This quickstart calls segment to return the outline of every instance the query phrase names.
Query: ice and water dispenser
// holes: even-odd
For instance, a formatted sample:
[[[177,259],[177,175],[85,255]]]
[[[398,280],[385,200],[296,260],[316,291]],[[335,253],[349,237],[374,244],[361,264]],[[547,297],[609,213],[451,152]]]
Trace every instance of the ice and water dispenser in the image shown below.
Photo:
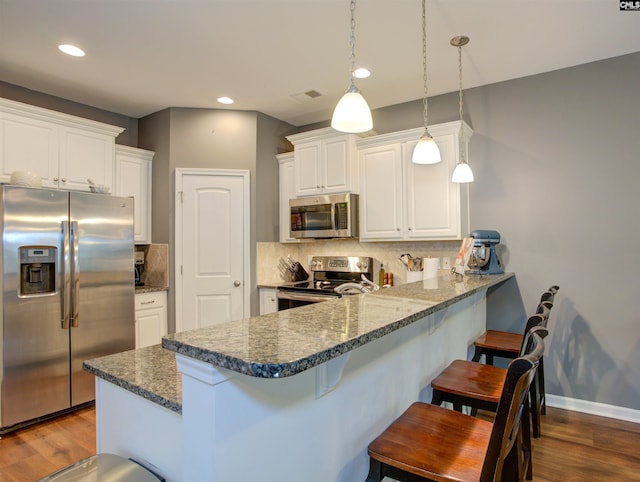
[[[57,247],[45,246],[21,246],[19,250],[20,276],[20,288],[19,295],[23,296],[47,294],[55,292],[55,282],[57,251]]]

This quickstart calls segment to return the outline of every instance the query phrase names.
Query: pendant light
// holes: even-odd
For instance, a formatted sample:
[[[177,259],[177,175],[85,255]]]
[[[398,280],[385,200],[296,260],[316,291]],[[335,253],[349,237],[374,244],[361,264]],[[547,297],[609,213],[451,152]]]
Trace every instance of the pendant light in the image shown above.
[[[452,182],[457,183],[469,183],[474,181],[473,173],[465,158],[464,134],[463,113],[462,71],[462,46],[466,45],[469,41],[469,37],[463,36],[456,36],[450,40],[451,45],[458,48],[459,70],[459,111],[460,121],[459,144],[459,158],[458,163],[452,175]]]
[[[417,164],[434,164],[441,162],[441,157],[439,149],[436,143],[428,132],[428,124],[427,120],[428,106],[427,95],[428,91],[427,82],[427,51],[426,28],[426,0],[422,0],[422,31],[423,41],[422,50],[424,91],[423,102],[423,121],[425,129],[424,133],[414,148],[412,156],[412,163]]]
[[[355,67],[355,16],[354,18],[356,4],[355,0],[350,0],[350,7],[351,18],[350,23],[350,78],[351,82],[350,86],[335,108],[332,118],[331,127],[338,131],[350,133],[359,133],[371,130],[373,126],[371,112],[369,106],[357,87],[355,85],[353,72]]]

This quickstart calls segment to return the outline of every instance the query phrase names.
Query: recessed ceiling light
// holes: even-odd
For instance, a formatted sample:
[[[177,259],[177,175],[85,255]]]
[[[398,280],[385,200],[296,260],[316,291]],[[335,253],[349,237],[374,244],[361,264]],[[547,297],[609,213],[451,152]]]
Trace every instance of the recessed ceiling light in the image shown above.
[[[220,103],[225,104],[233,104],[234,102],[234,100],[228,97],[220,97],[216,100]]]
[[[59,50],[69,55],[77,57],[81,57],[85,56],[85,52],[81,49],[73,45],[67,44],[63,44],[58,46]]]
[[[360,79],[364,78],[368,78],[371,74],[371,73],[368,69],[364,68],[359,68],[353,71],[353,76],[356,78],[360,78]]]

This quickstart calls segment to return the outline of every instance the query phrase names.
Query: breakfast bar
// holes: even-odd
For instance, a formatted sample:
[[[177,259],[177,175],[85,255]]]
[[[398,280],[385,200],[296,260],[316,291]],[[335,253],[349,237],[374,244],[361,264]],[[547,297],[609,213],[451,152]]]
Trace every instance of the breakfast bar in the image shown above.
[[[455,358],[467,358],[469,344],[486,329],[486,294],[514,276],[509,273],[498,275],[454,278],[448,274],[435,279],[415,282],[367,294],[355,295],[279,312],[166,336],[160,345],[86,361],[83,367],[96,376],[97,453],[113,453],[137,460],[170,481],[352,481],[365,480],[368,469],[367,445],[415,400],[431,401],[430,381]]]

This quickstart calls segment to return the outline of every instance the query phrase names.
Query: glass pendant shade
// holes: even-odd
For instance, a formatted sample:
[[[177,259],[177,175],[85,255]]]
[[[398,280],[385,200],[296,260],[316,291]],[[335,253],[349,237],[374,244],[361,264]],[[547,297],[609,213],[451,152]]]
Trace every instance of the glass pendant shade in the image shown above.
[[[469,183],[474,181],[473,173],[469,165],[465,162],[461,162],[457,164],[452,175],[452,182],[457,183]]]
[[[428,88],[427,65],[427,43],[426,20],[426,0],[422,0],[422,37],[423,41],[422,50],[423,80],[423,87],[424,91],[423,100],[423,113],[424,133],[420,138],[413,151],[411,162],[414,164],[422,164],[420,165],[435,164],[441,162],[441,155],[438,146],[431,136],[428,131]]]
[[[412,156],[412,163],[417,164],[435,164],[441,162],[441,157],[439,149],[436,143],[426,130],[414,148]]]
[[[373,126],[372,118],[370,109],[366,101],[354,84],[352,83],[350,87],[340,100],[336,106],[332,117],[331,126],[335,130],[348,133],[361,133],[371,130]]]
[[[451,45],[457,48],[458,52],[459,74],[459,106],[460,130],[458,142],[459,146],[459,161],[452,174],[452,183],[470,183],[474,181],[473,173],[465,158],[464,133],[463,108],[462,70],[462,46],[468,44],[469,38],[465,36],[456,36],[450,40]]]

